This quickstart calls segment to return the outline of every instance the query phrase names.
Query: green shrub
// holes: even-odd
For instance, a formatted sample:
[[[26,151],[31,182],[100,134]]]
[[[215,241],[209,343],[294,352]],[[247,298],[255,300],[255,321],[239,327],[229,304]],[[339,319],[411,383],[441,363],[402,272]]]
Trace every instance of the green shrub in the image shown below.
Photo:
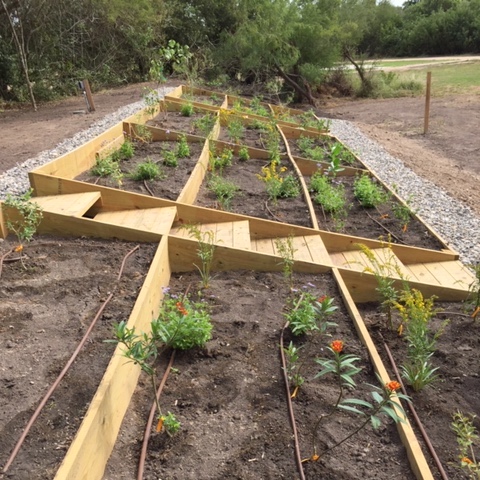
[[[383,190],[384,189],[366,174],[356,178],[354,182],[354,194],[364,208],[373,208],[377,207],[388,200],[388,194]]]
[[[187,104],[183,104],[180,111],[181,115],[185,117],[191,117],[194,113],[194,108],[192,104],[190,103],[185,103]]]
[[[176,167],[178,166],[178,162],[177,151],[175,150],[165,150],[162,152],[163,156],[163,164],[170,167]]]
[[[186,136],[185,134],[184,134],[180,136],[180,139],[177,146],[176,153],[178,158],[186,158],[190,157],[190,150],[189,145],[187,141]]]
[[[311,190],[317,194],[314,197],[315,203],[320,204],[322,207],[325,213],[336,214],[346,210],[346,203],[345,188],[343,184],[333,185],[328,178],[319,174],[314,174],[311,181]]]
[[[208,189],[214,193],[217,199],[221,206],[225,210],[229,210],[233,199],[239,189],[237,185],[233,182],[229,181],[218,175],[213,174],[210,179],[208,183]]]
[[[137,165],[136,170],[132,173],[131,178],[138,181],[145,180],[154,180],[162,178],[162,173],[159,166],[155,163],[148,159],[148,160]]]
[[[239,160],[243,161],[247,161],[250,159],[249,152],[247,147],[241,147],[238,153],[239,159]]]
[[[193,124],[194,128],[199,130],[202,134],[202,135],[206,137],[210,133],[214,126],[216,121],[216,119],[213,114],[207,113],[207,114],[200,118],[194,121]]]

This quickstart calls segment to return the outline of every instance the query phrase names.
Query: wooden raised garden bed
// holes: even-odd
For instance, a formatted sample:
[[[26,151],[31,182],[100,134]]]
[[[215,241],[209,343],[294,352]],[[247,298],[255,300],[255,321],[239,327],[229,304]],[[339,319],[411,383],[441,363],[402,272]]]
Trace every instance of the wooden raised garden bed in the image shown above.
[[[254,185],[262,168],[271,165],[272,153],[259,138],[250,146],[239,138],[233,142],[217,141],[228,119],[239,118],[245,126],[261,122],[263,115],[222,113],[240,100],[203,90],[189,91],[187,100],[180,99],[187,90],[181,86],[156,108],[129,118],[83,146],[29,173],[35,201],[44,209],[38,234],[74,237],[90,237],[148,244],[152,257],[148,273],[137,272],[143,283],[127,319],[129,326],[145,333],[160,311],[167,286],[176,294],[198,291],[198,243],[186,226],[193,225],[200,234],[208,233],[214,249],[212,270],[219,272],[204,295],[210,305],[214,327],[213,338],[204,349],[176,356],[177,373],[168,380],[162,401],[181,418],[184,430],[171,438],[162,433],[153,434],[144,478],[268,477],[298,478],[298,454],[307,460],[301,469],[306,478],[360,478],[375,468],[377,478],[435,478],[411,424],[386,422],[378,435],[368,430],[319,461],[313,461],[311,427],[334,401],[335,381],[314,378],[319,369],[313,358],[328,353],[329,337],[322,333],[295,339],[287,328],[285,342],[292,341],[304,349],[306,382],[293,402],[299,436],[297,447],[292,444],[281,367],[278,363],[279,335],[285,321],[285,307],[292,309],[292,293],[281,274],[286,258],[281,246],[292,244],[294,290],[312,289],[312,295],[333,297],[338,308],[330,334],[345,341],[347,352],[356,355],[361,363],[359,396],[368,397],[366,383],[376,383],[375,372],[384,386],[394,377],[391,368],[382,362],[383,349],[376,331],[370,332],[376,313],[358,308],[366,303],[379,307],[375,268],[386,263],[395,265],[384,276],[400,291],[405,280],[426,297],[434,295],[442,302],[460,302],[466,299],[475,276],[458,261],[458,255],[424,223],[435,244],[413,246],[406,236],[388,244],[366,234],[352,235],[348,229],[334,232],[313,204],[309,189],[312,176],[331,170],[332,159],[310,160],[296,152],[296,141],[304,135],[320,142],[326,132],[293,124],[302,114],[266,105],[281,120],[275,124],[282,147],[275,158],[297,178],[300,194],[294,209],[301,212],[298,223],[277,203],[274,207]],[[55,442],[68,449],[60,465],[43,466],[39,478],[73,479],[134,478],[141,423],[140,418],[151,401],[146,380],[140,378],[140,367],[124,359],[118,345],[86,412],[77,415],[81,423],[72,442],[72,431],[62,439],[58,430]],[[194,151],[178,187],[167,192],[156,185],[132,191],[124,185],[88,181],[89,173],[99,160],[110,156],[129,140],[154,161],[163,162],[162,151],[180,139],[181,128]],[[222,173],[234,181],[242,178],[242,199],[253,198],[253,206],[231,204],[221,210],[205,188],[212,176],[212,156],[229,148],[234,158],[231,165],[222,167]],[[184,121],[169,124],[185,102],[216,116],[216,125],[202,136]],[[324,451],[351,431],[351,417],[344,414],[331,421],[326,418],[323,432],[316,441]],[[346,184],[361,175],[368,175],[358,157],[342,167],[333,178]],[[18,218],[18,211],[4,206],[0,210],[0,234],[5,238],[9,232],[7,220]],[[12,450],[16,439],[7,440],[3,434],[2,443],[5,452]],[[243,146],[248,151],[248,160],[238,159]],[[215,105],[204,106],[201,101],[215,97]],[[166,367],[166,357],[160,356],[158,369]],[[272,211],[265,215],[261,207],[267,203]],[[173,177],[165,178],[170,189]],[[273,125],[272,117],[264,123]]]

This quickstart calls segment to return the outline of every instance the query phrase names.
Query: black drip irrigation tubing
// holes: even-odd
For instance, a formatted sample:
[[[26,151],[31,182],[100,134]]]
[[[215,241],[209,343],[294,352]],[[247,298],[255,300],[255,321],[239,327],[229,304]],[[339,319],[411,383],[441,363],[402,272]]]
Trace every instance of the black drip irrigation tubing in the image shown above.
[[[410,410],[417,425],[420,431],[428,449],[436,465],[443,480],[448,480],[448,477],[438,456],[418,415],[414,407],[412,402],[407,402]],[[401,386],[403,394],[407,396],[407,393],[393,357],[388,345],[384,342],[384,346],[397,378]]]
[[[305,476],[303,468],[300,449],[294,414],[293,408],[293,404],[291,398],[288,378],[286,361],[284,351],[284,330],[288,327],[289,323],[288,320],[281,331],[280,340],[280,352],[282,363],[282,368],[286,391],[287,402],[289,415],[290,420],[294,438],[295,450],[295,457],[299,474],[301,480],[305,480]]]
[[[23,443],[31,428],[49,399],[56,389],[63,378],[66,374],[87,341],[89,336],[108,303],[110,302],[114,295],[117,286],[116,285],[112,291],[97,312],[97,313],[72,355],[63,369],[51,386],[37,407],[22,433],[4,467],[1,473],[6,473],[17,455]],[[136,247],[127,253],[123,259],[117,278],[117,284],[121,278],[125,265],[127,259],[139,248],[138,244]]]

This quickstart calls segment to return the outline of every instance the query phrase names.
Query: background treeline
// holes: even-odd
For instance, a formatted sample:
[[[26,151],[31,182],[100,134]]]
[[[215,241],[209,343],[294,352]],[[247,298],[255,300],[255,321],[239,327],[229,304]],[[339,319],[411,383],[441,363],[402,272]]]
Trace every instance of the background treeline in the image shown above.
[[[386,0],[377,5],[374,0],[134,0],[0,0],[0,98],[23,102],[33,96],[41,100],[73,92],[77,81],[88,77],[95,88],[148,80],[152,66],[160,66],[167,75],[179,65],[177,49],[163,50],[171,39],[181,46],[188,45],[190,54],[184,56],[181,70],[192,78],[213,82],[230,78],[248,82],[262,81],[275,90],[274,82],[279,79],[300,97],[309,101],[325,80],[329,69],[345,58],[358,58],[362,56],[411,56],[474,53],[480,51],[480,0],[423,0],[406,2],[403,7],[394,7]]]

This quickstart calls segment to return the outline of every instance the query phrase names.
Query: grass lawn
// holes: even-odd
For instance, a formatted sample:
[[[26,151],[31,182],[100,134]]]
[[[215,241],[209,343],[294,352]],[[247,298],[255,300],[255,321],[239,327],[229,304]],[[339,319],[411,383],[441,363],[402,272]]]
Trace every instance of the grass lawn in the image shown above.
[[[480,93],[480,61],[476,62],[468,62],[457,64],[435,65],[431,65],[427,67],[397,72],[400,79],[413,79],[425,83],[428,70],[432,72],[432,96],[442,96],[452,94]]]

